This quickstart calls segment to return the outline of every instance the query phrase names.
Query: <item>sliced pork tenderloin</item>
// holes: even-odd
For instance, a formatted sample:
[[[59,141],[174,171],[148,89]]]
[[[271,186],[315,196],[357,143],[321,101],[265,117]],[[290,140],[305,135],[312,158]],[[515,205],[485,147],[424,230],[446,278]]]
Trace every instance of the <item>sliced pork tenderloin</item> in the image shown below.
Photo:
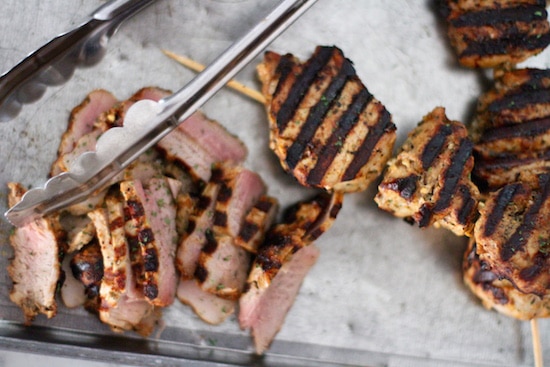
[[[99,293],[103,275],[103,259],[100,246],[98,242],[94,240],[75,253],[71,260],[70,265],[72,276],[83,284],[86,297],[84,303],[84,307],[91,312],[97,312],[99,303]]]
[[[157,147],[167,160],[176,162],[186,168],[194,178],[207,182],[210,180],[211,168],[215,163],[222,162],[231,162],[235,164],[242,163],[246,157],[247,151],[242,142],[236,137],[232,135],[216,121],[208,119],[203,113],[197,112],[180,125],[173,131],[162,139],[157,145]]]
[[[223,234],[233,237],[237,237],[247,214],[259,199],[259,198],[265,194],[267,189],[265,184],[259,175],[241,166],[235,166],[224,164],[216,164],[212,170],[212,174],[211,181],[220,185],[220,190],[216,198],[216,203],[214,213],[214,231],[219,235]]]
[[[76,279],[72,273],[71,264],[73,254],[64,257],[62,263],[63,283],[60,290],[60,295],[64,305],[68,308],[74,308],[84,306],[87,300],[86,289],[84,285],[80,280]]]
[[[105,200],[105,207],[96,209],[88,214],[94,222],[101,249],[101,254],[104,265],[103,276],[99,290],[99,296],[98,311],[100,320],[108,325],[115,331],[119,332],[127,330],[134,330],[144,335],[148,335],[152,330],[150,318],[152,314],[156,320],[160,316],[154,306],[146,299],[141,289],[137,287],[136,280],[133,272],[130,247],[126,237],[125,203],[120,192],[112,188]]]
[[[67,241],[67,253],[71,253],[80,250],[85,245],[91,242],[95,235],[95,228],[91,219],[87,216],[82,216],[64,215],[59,219],[63,229],[66,233]]]
[[[71,111],[69,118],[68,127],[62,136],[60,144],[58,148],[58,155],[59,159],[54,163],[50,172],[52,176],[64,171],[59,168],[65,165],[62,158],[73,151],[79,144],[80,139],[94,130],[94,123],[100,115],[111,108],[118,101],[109,91],[101,90],[95,90],[88,94],[82,102]]]
[[[273,226],[268,232],[263,243],[258,249],[256,258],[252,264],[245,291],[239,300],[239,323],[242,329],[250,329],[253,336],[257,354],[262,354],[269,345],[283,324],[286,314],[293,304],[296,295],[305,276],[319,255],[317,249],[312,246],[312,241],[316,239],[333,224],[339,211],[342,206],[344,194],[340,192],[331,194],[324,191],[309,200],[298,203],[286,210],[282,223]]]
[[[176,204],[170,184],[168,180],[164,178],[154,178],[148,181],[144,191],[145,195],[145,211],[146,215],[150,216],[150,221],[154,236],[158,245],[159,267],[159,282],[158,287],[159,294],[157,298],[153,303],[157,306],[165,307],[172,304],[175,298],[178,278],[175,265],[175,258],[178,241],[178,235],[176,229]]]
[[[251,253],[256,253],[259,246],[264,240],[265,234],[274,222],[279,208],[278,199],[263,194],[246,215],[242,224],[239,232],[235,239],[235,244],[241,247]]]
[[[61,270],[60,257],[65,250],[65,242],[64,233],[61,228],[58,215],[55,214],[40,218],[21,227],[15,228],[10,236],[10,243],[14,251],[14,256],[7,268],[8,274],[13,282],[13,287],[10,293],[10,299],[23,310],[26,324],[30,324],[38,314],[43,314],[50,318],[56,315],[57,309],[57,304],[55,299],[56,289],[61,276]],[[8,183],[8,205],[11,207],[20,201],[26,190],[20,183]]]
[[[175,296],[176,280],[174,260],[176,231],[175,226],[175,203],[167,186],[152,186],[145,189],[140,181],[134,180],[120,183],[121,191],[125,199],[126,211],[126,235],[131,247],[135,247],[137,251],[136,257],[133,262],[134,270],[138,284],[143,290],[145,296],[153,304],[159,306],[166,306],[172,303]],[[163,234],[165,230],[168,235],[168,240]],[[163,207],[159,209],[159,202]]]
[[[230,315],[234,313],[237,303],[236,301],[221,298],[214,294],[204,291],[195,279],[181,279],[177,289],[177,297],[181,302],[190,306],[198,317],[209,324],[218,325],[227,319]]]
[[[238,299],[245,284],[250,263],[250,254],[244,249],[235,244],[235,239],[239,234],[247,214],[266,191],[266,187],[260,176],[249,170],[239,166],[230,166],[223,164],[219,164],[213,167],[211,181],[220,185],[220,189],[216,199],[212,230],[205,233],[205,237],[194,275],[205,291],[216,294],[222,298],[233,299]]]

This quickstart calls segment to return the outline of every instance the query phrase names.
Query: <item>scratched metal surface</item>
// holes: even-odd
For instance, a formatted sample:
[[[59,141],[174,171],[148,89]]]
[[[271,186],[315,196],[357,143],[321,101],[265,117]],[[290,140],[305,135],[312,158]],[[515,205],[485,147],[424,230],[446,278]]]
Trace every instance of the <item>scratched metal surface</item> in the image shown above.
[[[462,284],[460,269],[464,241],[443,230],[421,230],[380,212],[373,203],[374,187],[366,192],[348,196],[335,226],[318,241],[322,256],[305,281],[280,333],[264,359],[254,358],[248,334],[239,329],[234,316],[220,326],[209,326],[198,320],[187,307],[177,303],[164,312],[165,327],[147,340],[131,334],[115,335],[85,311],[60,308],[58,316],[50,320],[38,317],[33,328],[21,328],[22,314],[8,299],[10,283],[5,270],[11,253],[7,238],[11,227],[2,219],[0,227],[0,347],[24,353],[31,349],[40,353],[140,365],[205,365],[210,362],[246,365],[322,365],[419,366],[532,366],[530,325],[485,310]],[[79,69],[67,84],[50,89],[39,102],[27,106],[16,120],[0,125],[0,212],[6,210],[6,181],[18,181],[28,186],[43,185],[70,111],[94,88],[106,88],[122,100],[141,87],[151,85],[176,90],[193,77],[193,73],[165,57],[160,50],[168,49],[207,64],[273,6],[275,1],[233,0],[162,0],[124,25],[112,40],[105,60],[91,69]],[[353,62],[366,86],[392,112],[401,143],[409,130],[436,105],[446,106],[448,117],[466,122],[487,75],[458,67],[429,0],[353,1],[322,0],[269,48],[282,52],[291,52],[306,59],[317,44],[338,45]],[[34,48],[77,22],[102,2],[98,0],[5,0],[0,17],[0,71],[5,71]],[[286,205],[309,194],[284,175],[267,146],[267,129],[263,106],[225,89],[204,106],[203,110],[245,141],[251,153],[245,165],[259,173],[269,185],[269,192]],[[550,365],[550,323],[540,320],[546,362]],[[236,77],[250,86],[259,88],[252,64]],[[525,65],[549,67],[550,55],[546,51]]]

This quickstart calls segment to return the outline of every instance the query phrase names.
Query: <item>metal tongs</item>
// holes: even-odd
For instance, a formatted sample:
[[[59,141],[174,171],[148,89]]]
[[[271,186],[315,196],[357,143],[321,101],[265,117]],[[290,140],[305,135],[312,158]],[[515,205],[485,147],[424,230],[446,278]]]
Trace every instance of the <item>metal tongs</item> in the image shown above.
[[[114,177],[134,160],[192,114],[277,37],[301,15],[314,4],[317,0],[284,0],[245,35],[231,46],[203,71],[184,87],[174,94],[157,102],[146,100],[135,103],[127,112],[124,122],[124,127],[111,128],[101,136],[96,145],[96,151],[82,154],[72,163],[70,170],[48,180],[43,188],[30,189],[24,196],[21,201],[5,213],[6,218],[15,226],[22,226],[32,220],[79,202],[109,184]]]
[[[97,9],[86,19],[80,24],[68,32],[62,33],[26,57],[9,71],[0,76],[0,122],[10,121],[18,115],[23,105],[34,102],[40,98],[48,87],[63,84],[71,77],[76,67],[81,66],[92,66],[101,60],[105,54],[107,42],[125,20],[158,0],[111,0]]]

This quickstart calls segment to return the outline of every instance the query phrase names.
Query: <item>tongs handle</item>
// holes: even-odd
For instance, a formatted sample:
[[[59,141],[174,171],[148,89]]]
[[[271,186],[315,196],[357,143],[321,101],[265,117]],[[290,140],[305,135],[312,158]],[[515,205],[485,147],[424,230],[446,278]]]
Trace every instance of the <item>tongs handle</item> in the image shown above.
[[[19,114],[23,104],[31,103],[41,98],[48,86],[60,85],[69,79],[77,66],[89,66],[94,65],[103,57],[108,39],[113,35],[124,20],[156,1],[157,0],[111,0],[97,9],[82,23],[67,32],[60,34],[38,49],[32,52],[11,69],[0,76],[0,122],[6,122],[11,120]]]

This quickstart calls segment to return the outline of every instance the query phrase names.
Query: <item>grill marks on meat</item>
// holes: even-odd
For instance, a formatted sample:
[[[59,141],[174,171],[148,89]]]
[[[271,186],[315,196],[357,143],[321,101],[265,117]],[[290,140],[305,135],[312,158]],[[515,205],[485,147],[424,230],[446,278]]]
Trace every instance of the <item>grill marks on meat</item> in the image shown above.
[[[277,206],[275,199],[265,197],[266,186],[258,175],[242,167],[223,164],[213,167],[211,178],[196,202],[196,210],[190,215],[188,234],[181,243],[178,252],[178,265],[182,275],[177,294],[180,301],[191,306],[198,316],[208,323],[219,324],[235,311],[236,301],[244,288],[250,264],[251,254],[246,249],[238,245],[236,239],[247,221],[252,219],[252,211],[262,209],[267,213],[271,212],[270,207]],[[255,236],[261,238],[265,229],[269,227],[274,215],[254,215],[261,219],[256,222],[258,227]]]
[[[525,293],[521,291],[508,279],[493,271],[490,265],[485,261],[481,260],[477,253],[475,240],[471,238],[463,260],[463,274],[464,282],[473,293],[481,299],[483,305],[489,309],[494,309],[503,314],[522,320],[530,320],[534,318],[546,317],[550,317],[550,298],[546,295],[542,297],[533,293]]]
[[[267,52],[262,63],[257,68],[263,87],[270,126],[270,147],[278,157],[283,168],[297,179],[301,185],[350,192],[364,190],[372,180],[380,174],[391,154],[395,138],[395,127],[389,113],[381,103],[373,97],[359,79],[351,62],[345,58],[341,50],[335,47],[318,47],[311,58],[303,63],[290,54],[280,55],[273,52]]]
[[[472,175],[480,187],[486,190],[495,190],[505,185],[519,180],[527,182],[536,180],[536,175],[550,171],[550,71],[537,69],[520,69],[501,73],[497,77],[494,88],[480,97],[476,116],[473,126],[473,135],[475,143],[474,151],[476,163]]]
[[[206,239],[206,233],[210,231],[213,225],[213,215],[216,202],[216,199],[221,185],[211,182],[206,185],[196,201],[188,220],[187,234],[183,235],[177,250],[176,263],[177,267],[181,274],[182,279],[193,279],[202,247]]]
[[[495,67],[505,64],[516,64],[528,58],[541,52],[550,42],[550,25],[547,20],[546,1],[542,0],[497,1],[443,0],[437,0],[442,15],[448,24],[448,36],[461,64],[468,67]]]
[[[130,243],[126,239],[126,228],[127,220],[124,200],[116,185],[109,192],[106,198],[104,207],[96,209],[89,213],[95,225],[101,249],[101,254],[104,266],[102,279],[99,290],[99,303],[97,309],[100,319],[115,331],[133,330],[144,335],[149,335],[161,314],[144,295],[143,289],[137,282],[137,278],[133,271],[141,261],[131,253]]]
[[[459,235],[471,236],[477,215],[477,207],[479,191],[469,178],[474,165],[472,154],[473,145],[463,124],[457,121],[452,121],[447,118],[443,107],[438,107],[424,117],[421,123],[409,134],[398,155],[388,163],[388,168],[380,185],[375,200],[380,208],[402,218],[410,218],[422,227],[431,225],[444,227]]]
[[[10,293],[10,299],[23,310],[26,323],[30,323],[39,314],[43,314],[50,318],[56,315],[57,305],[55,298],[56,289],[61,275],[60,257],[65,247],[64,235],[60,225],[58,215],[52,215],[35,220],[35,221],[19,228],[15,228],[10,237],[10,242],[14,251],[14,256],[9,265],[7,271],[13,282],[13,287]],[[9,192],[8,197],[8,205],[11,207],[20,201],[26,190],[22,185],[15,183],[8,183]]]
[[[259,246],[263,241],[266,232],[274,221],[278,211],[279,205],[277,199],[264,195],[263,195],[250,210],[244,219],[243,223],[237,236],[234,243],[251,253],[256,253]]]
[[[226,299],[236,300],[240,295],[245,283],[250,263],[250,253],[235,243],[235,239],[239,234],[246,216],[266,191],[266,186],[258,175],[251,171],[241,167],[220,165],[213,170],[212,181],[216,182],[220,187],[214,208],[212,228],[205,233],[205,238],[194,275],[204,290]]]
[[[168,186],[162,179],[149,181],[149,186],[144,188],[142,183],[138,180],[121,182],[120,187],[125,200],[125,230],[127,239],[130,244],[133,268],[138,284],[145,296],[154,306],[169,306],[173,301],[175,296],[176,282],[176,277],[174,260],[176,247],[176,236],[175,221],[176,211],[175,204]]]
[[[253,336],[257,354],[261,354],[269,345],[283,324],[286,315],[293,303],[304,277],[316,261],[319,253],[311,242],[317,238],[332,225],[343,203],[343,193],[339,192],[331,194],[322,192],[311,200],[294,205],[286,211],[282,222],[273,226],[268,232],[263,243],[257,250],[257,255],[252,264],[245,291],[239,301],[239,323],[242,329],[250,329]]]
[[[475,236],[478,257],[487,263],[498,277],[506,279],[510,282],[520,291],[524,293],[531,293],[541,297],[545,295],[550,287],[550,263],[549,259],[550,247],[549,217],[550,209],[550,174],[543,174],[538,177],[538,189],[533,189],[528,183],[518,183],[510,184],[495,192],[490,194],[484,206],[480,210],[480,218],[476,224]]]

